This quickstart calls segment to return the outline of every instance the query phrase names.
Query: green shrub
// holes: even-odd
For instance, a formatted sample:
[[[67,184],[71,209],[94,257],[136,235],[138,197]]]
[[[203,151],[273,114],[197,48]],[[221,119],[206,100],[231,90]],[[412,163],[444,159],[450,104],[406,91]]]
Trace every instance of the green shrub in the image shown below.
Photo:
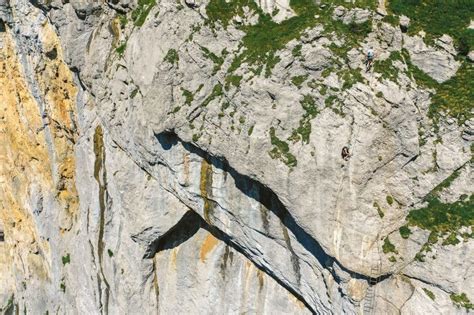
[[[392,196],[388,195],[387,194],[386,199],[387,203],[391,206],[393,204],[394,200]]]
[[[165,57],[164,56],[164,61],[168,62],[172,64],[178,64],[179,60],[179,56],[178,52],[174,49],[169,49]]]
[[[68,252],[68,254],[62,257],[62,261],[63,265],[65,265],[69,263],[70,263],[70,255]]]
[[[423,288],[424,291],[427,296],[434,301],[435,300],[435,296],[433,292],[425,288]]]
[[[239,87],[240,85],[241,79],[242,81],[242,76],[236,75],[230,75],[225,78],[226,83],[226,90],[228,90],[231,84],[232,85],[236,87]]]
[[[252,136],[250,135],[252,134],[254,129],[254,125],[252,125],[248,130],[248,136]]]
[[[402,56],[401,56],[400,52],[396,51],[390,53],[390,57],[384,60],[376,60],[374,63],[374,71],[382,74],[381,78],[385,79],[389,79],[396,82],[398,79],[399,73],[399,69],[393,65],[393,62],[397,60],[402,60]]]
[[[436,235],[439,233],[448,233],[458,231],[461,227],[465,226],[469,227],[474,225],[474,195],[472,195],[466,200],[459,200],[453,203],[443,203],[438,198],[432,197],[428,200],[428,205],[423,208],[415,210],[411,210],[407,217],[409,224],[415,226],[431,231]]]
[[[215,85],[210,95],[205,99],[201,105],[201,106],[206,107],[210,102],[216,98],[221,96],[224,94],[222,85],[219,83]]]
[[[130,96],[132,99],[135,98],[136,95],[138,94],[139,90],[140,89],[136,88],[131,92]]]
[[[374,201],[373,205],[376,209],[381,219],[382,218],[383,218],[385,214],[384,213],[382,209],[379,204],[375,201]]]
[[[474,64],[466,61],[464,61],[454,77],[440,84],[426,74],[412,63],[409,54],[406,50],[402,50],[402,54],[407,65],[409,74],[410,73],[418,84],[424,87],[436,90],[432,97],[429,109],[428,116],[433,119],[436,124],[438,122],[441,112],[445,112],[450,116],[458,119],[458,122],[461,124],[473,117],[474,107],[474,102],[471,101],[474,99],[474,89],[470,88],[474,78]]]
[[[296,76],[292,77],[291,82],[296,86],[299,88],[301,88],[301,86],[303,83],[308,77],[308,75],[299,75],[301,76]]]
[[[472,50],[474,46],[474,32],[467,30],[473,16],[474,8],[474,1],[470,0],[390,0],[389,7],[392,12],[398,15],[407,15],[411,20],[411,24],[409,28],[409,34],[417,33],[421,30],[427,31],[427,41],[431,41],[433,37],[439,37],[445,34],[449,34],[456,40],[458,48],[461,40],[467,47],[467,51]],[[466,51],[466,47],[462,50]]]
[[[474,309],[474,304],[472,304],[465,293],[455,294],[454,293],[450,295],[450,297],[454,304],[460,307],[464,307],[466,310],[470,310]]]
[[[301,57],[302,46],[303,45],[299,44],[295,46],[292,51],[292,55],[296,58]]]
[[[127,43],[125,42],[123,43],[116,48],[116,51],[120,57],[122,57],[126,49],[126,47]]]
[[[244,16],[243,8],[247,7],[258,15],[258,22],[254,25],[236,25],[239,29],[245,32],[243,39],[244,50],[234,59],[228,71],[232,72],[245,62],[258,65],[255,71],[258,75],[265,65],[267,77],[271,69],[279,60],[275,53],[281,49],[291,40],[299,38],[304,30],[325,21],[328,33],[336,31],[340,34],[350,35],[346,38],[351,39],[351,44],[358,43],[371,31],[371,21],[359,24],[352,23],[348,25],[332,20],[332,6],[320,7],[311,0],[291,0],[290,5],[297,15],[278,23],[274,22],[270,14],[265,14],[253,0],[236,0],[232,1],[220,0],[211,0],[206,7],[206,13],[208,17],[207,24],[214,25],[219,22],[226,29],[234,16]],[[301,46],[296,46],[292,52],[295,57],[301,57]],[[344,5],[351,5],[341,1],[337,1]],[[356,2],[365,5],[360,0]],[[320,15],[317,20],[314,15]]]
[[[338,73],[342,78],[344,82],[342,88],[344,90],[349,89],[355,84],[358,82],[364,82],[365,80],[358,69],[346,69]]]
[[[213,75],[219,71],[224,61],[224,57],[220,57],[216,55],[208,49],[204,47],[201,46],[201,50],[203,51],[205,57],[213,61],[214,65],[213,71],[212,74]],[[227,55],[227,51],[224,49],[222,53],[223,56]]]
[[[278,138],[275,133],[275,128],[271,127],[269,132],[271,141],[271,143],[274,147],[269,153],[273,159],[279,159],[284,162],[287,166],[291,167],[295,167],[297,165],[297,161],[294,155],[290,151],[288,143]]]
[[[152,9],[156,4],[156,0],[138,0],[138,4],[136,9],[132,11],[132,19],[134,23],[135,26],[140,27],[144,24],[148,15]]]
[[[442,245],[456,245],[460,243],[460,241],[457,237],[457,234],[453,232],[442,242]]]
[[[398,250],[397,252],[395,245],[391,243],[388,237],[387,236],[384,240],[384,243],[382,247],[383,251],[383,253],[387,254],[388,253],[392,252],[393,253],[398,254]]]
[[[305,95],[300,103],[303,108],[305,112],[300,120],[298,128],[293,130],[292,135],[287,139],[294,142],[301,140],[306,143],[310,143],[309,142],[311,131],[311,120],[316,117],[319,112],[316,106],[316,103],[314,99],[311,95]]]
[[[399,232],[402,238],[407,239],[408,239],[411,234],[411,231],[407,225],[405,225],[399,228]]]
[[[181,88],[182,92],[182,94],[185,98],[185,104],[187,105],[191,105],[192,101],[194,100],[194,96],[192,92],[183,88]]]

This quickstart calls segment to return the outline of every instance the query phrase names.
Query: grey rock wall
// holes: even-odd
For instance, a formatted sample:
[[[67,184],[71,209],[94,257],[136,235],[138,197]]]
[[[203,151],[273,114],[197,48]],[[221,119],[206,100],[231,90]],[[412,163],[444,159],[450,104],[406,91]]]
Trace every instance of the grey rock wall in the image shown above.
[[[0,245],[0,310],[10,312],[77,314],[222,314],[369,314],[441,314],[466,313],[469,309],[455,304],[449,296],[462,293],[474,300],[472,238],[451,245],[433,244],[424,261],[416,260],[429,240],[430,231],[415,226],[407,239],[398,232],[410,210],[426,206],[426,196],[454,173],[459,174],[441,194],[442,201],[452,203],[473,191],[471,121],[459,124],[446,116],[435,125],[429,114],[432,91],[416,83],[404,59],[393,61],[398,76],[389,78],[376,71],[364,71],[364,51],[373,46],[380,61],[391,59],[390,53],[406,50],[414,65],[440,83],[454,76],[459,68],[451,38],[442,37],[437,47],[427,46],[419,36],[410,37],[369,10],[335,8],[330,21],[373,23],[373,29],[364,40],[341,57],[334,52],[334,45],[342,47],[349,41],[325,30],[327,21],[309,28],[274,54],[278,57],[271,71],[255,72],[254,65],[244,62],[232,71],[233,63],[241,53],[245,33],[237,25],[256,25],[259,16],[249,7],[228,26],[206,24],[208,1],[158,1],[155,6],[143,7],[135,1],[38,1],[14,0],[0,2],[0,17],[5,23],[2,52],[2,136],[0,180],[3,186],[0,211],[6,238]],[[272,20],[280,23],[296,15],[287,1],[260,1],[256,4],[267,14],[279,8]],[[150,10],[141,26],[130,19],[138,10]],[[46,122],[49,106],[62,112]],[[341,149],[347,145],[351,158],[342,159]],[[395,245],[395,252],[386,252],[386,239]],[[64,70],[48,72],[52,63]],[[21,83],[6,84],[14,78],[21,78]],[[69,95],[60,86],[73,86]],[[237,85],[229,79],[231,75],[239,77]],[[472,235],[472,227],[464,227],[466,234]],[[356,71],[359,80],[349,84]],[[26,137],[17,141],[18,132]]]

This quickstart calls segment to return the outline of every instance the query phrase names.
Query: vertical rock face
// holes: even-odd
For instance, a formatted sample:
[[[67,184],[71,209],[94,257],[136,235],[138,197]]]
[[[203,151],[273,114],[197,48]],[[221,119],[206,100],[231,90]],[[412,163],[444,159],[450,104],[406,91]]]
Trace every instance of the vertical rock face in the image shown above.
[[[461,54],[462,39],[443,35],[432,42],[413,31],[419,26],[416,18],[398,27],[398,7],[382,0],[378,6],[324,1],[107,1],[0,1],[0,312],[84,314],[230,313],[275,314],[384,314],[469,313],[474,309],[473,239],[474,211],[472,160],[474,127],[472,100],[473,64]],[[364,67],[366,49],[372,47],[377,54],[372,70]]]

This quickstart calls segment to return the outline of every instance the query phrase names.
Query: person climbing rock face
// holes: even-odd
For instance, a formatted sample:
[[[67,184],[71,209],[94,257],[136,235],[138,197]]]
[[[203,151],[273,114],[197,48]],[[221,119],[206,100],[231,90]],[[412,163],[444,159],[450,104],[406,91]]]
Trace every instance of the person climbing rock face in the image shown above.
[[[345,147],[343,147],[341,154],[342,158],[346,161],[350,158],[350,154],[349,149],[346,145]]]
[[[370,47],[367,52],[366,67],[366,71],[369,71],[372,65],[374,59],[375,53],[373,47]]]

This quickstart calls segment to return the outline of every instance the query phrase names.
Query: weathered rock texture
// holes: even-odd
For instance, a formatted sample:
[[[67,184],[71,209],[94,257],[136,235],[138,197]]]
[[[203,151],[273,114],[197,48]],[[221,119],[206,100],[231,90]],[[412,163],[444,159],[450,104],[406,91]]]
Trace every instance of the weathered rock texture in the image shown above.
[[[259,16],[251,4],[228,21],[207,22],[212,18],[209,1],[144,1],[52,1],[0,0],[0,225],[6,236],[0,244],[0,309],[5,312],[77,314],[203,314],[306,314],[310,313],[447,314],[468,312],[470,308],[449,298],[464,293],[467,299],[474,300],[472,220],[452,233],[458,242],[445,243],[446,233],[433,242],[428,229],[412,224],[408,238],[399,233],[411,210],[425,207],[434,190],[446,205],[470,198],[474,189],[472,166],[473,124],[472,115],[459,122],[445,113],[435,121],[429,114],[432,90],[417,84],[407,65],[408,61],[440,83],[454,77],[461,65],[449,35],[440,39],[437,46],[427,46],[420,37],[406,35],[369,9],[327,7],[329,19],[308,27],[278,50],[258,58],[273,58],[273,64],[235,59],[244,53],[245,27],[259,24]],[[326,31],[331,23],[346,25],[372,23],[372,31],[342,57],[334,52],[348,43],[334,31]],[[373,46],[380,61],[388,60],[393,52],[403,56],[392,63],[398,74],[391,78],[373,70],[365,72],[364,51]],[[253,4],[281,24],[299,14],[288,1],[263,1]],[[344,161],[340,151],[347,145],[351,156]]]

